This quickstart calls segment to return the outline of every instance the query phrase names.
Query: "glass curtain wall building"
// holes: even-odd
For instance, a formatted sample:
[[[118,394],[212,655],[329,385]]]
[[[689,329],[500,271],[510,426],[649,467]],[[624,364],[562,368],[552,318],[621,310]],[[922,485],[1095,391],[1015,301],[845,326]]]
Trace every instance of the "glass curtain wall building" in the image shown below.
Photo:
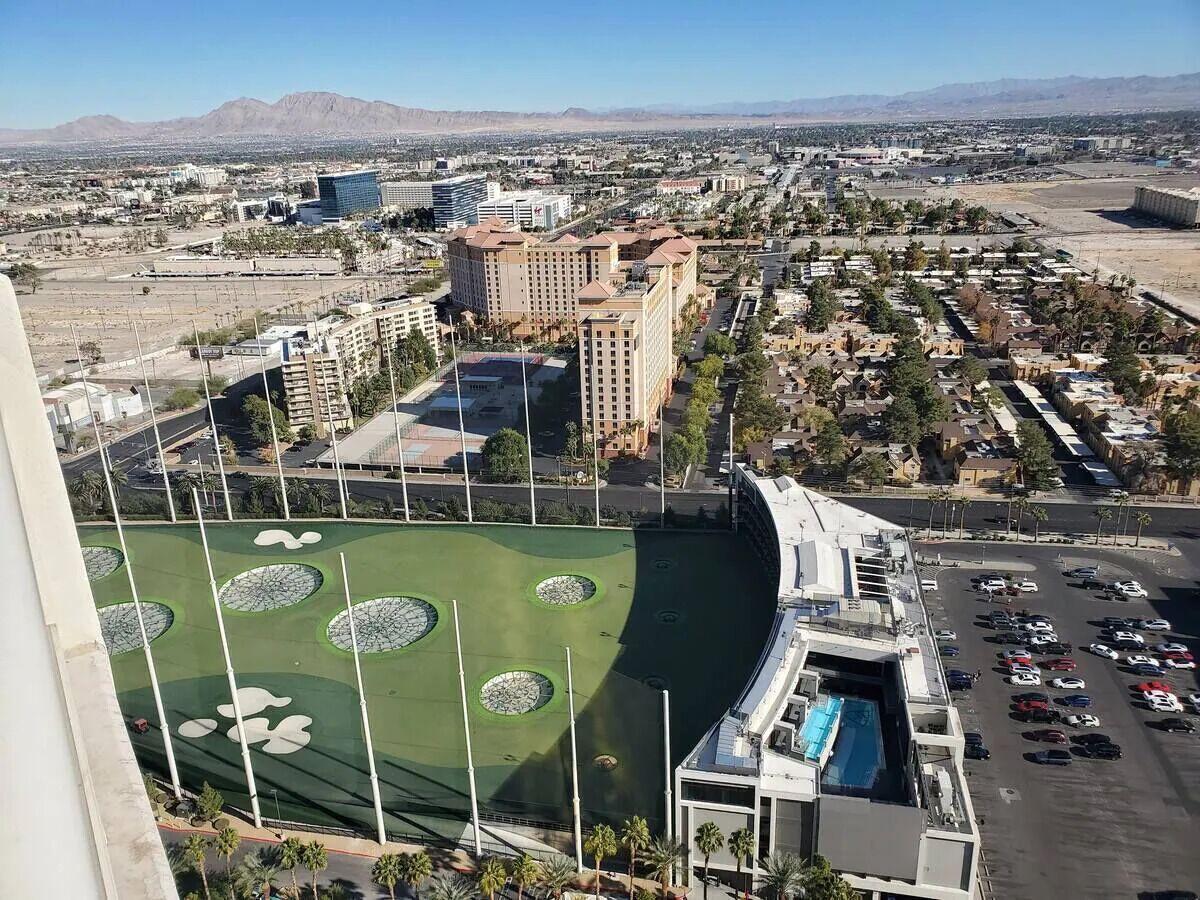
[[[323,222],[335,222],[354,213],[378,209],[381,205],[380,191],[377,179],[377,172],[370,170],[359,170],[318,175],[318,191]]]
[[[435,228],[454,228],[478,223],[478,205],[487,200],[487,186],[486,175],[478,174],[455,177],[432,183],[432,193]]]

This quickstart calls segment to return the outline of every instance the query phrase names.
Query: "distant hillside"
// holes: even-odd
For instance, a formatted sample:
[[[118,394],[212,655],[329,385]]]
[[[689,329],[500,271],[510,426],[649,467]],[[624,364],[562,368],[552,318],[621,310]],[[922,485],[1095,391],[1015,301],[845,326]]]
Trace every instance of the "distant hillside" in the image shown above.
[[[0,129],[0,144],[121,140],[172,140],[229,137],[377,135],[526,131],[564,132],[654,128],[682,128],[744,123],[765,117],[778,122],[853,122],[967,118],[987,118],[1190,109],[1200,108],[1200,72],[1168,77],[1008,79],[970,84],[955,84],[897,95],[851,95],[823,98],[719,104],[704,106],[662,106],[596,111],[573,107],[557,113],[427,110],[321,92],[293,93],[272,104],[248,97],[230,101],[203,115],[156,122],[132,123],[107,115],[88,116],[48,129]]]

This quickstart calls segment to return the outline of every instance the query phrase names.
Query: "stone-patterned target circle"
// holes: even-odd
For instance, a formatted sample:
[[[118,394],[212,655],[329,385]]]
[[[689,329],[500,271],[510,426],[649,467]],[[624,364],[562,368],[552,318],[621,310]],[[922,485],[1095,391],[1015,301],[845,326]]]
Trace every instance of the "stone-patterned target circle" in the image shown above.
[[[132,601],[99,608],[98,613],[103,638],[110,656],[141,648],[142,642],[135,605]],[[174,616],[172,610],[164,604],[143,601],[141,605],[143,619],[148,639],[153,641],[167,631],[173,623]]]
[[[120,567],[124,560],[122,552],[115,548],[104,546],[89,546],[82,548],[82,554],[88,579],[94,581],[104,577],[110,574]]]
[[[600,754],[593,758],[593,765],[598,769],[605,772],[609,772],[618,767],[619,761],[616,757],[610,754]]]
[[[222,604],[231,609],[240,611],[259,612],[282,608],[296,604],[306,599],[319,589],[324,579],[319,570],[309,565],[295,563],[266,565],[250,569],[235,576],[220,589],[219,596]]]
[[[353,606],[353,619],[359,652],[365,653],[384,652],[406,647],[420,640],[432,631],[438,620],[437,610],[428,602],[414,597],[393,596],[367,600]],[[327,636],[334,645],[343,650],[353,651],[350,629],[350,615],[343,609],[327,625]]]
[[[592,580],[581,575],[565,574],[553,576],[542,581],[536,586],[535,591],[539,600],[550,605],[562,606],[579,604],[593,597],[597,591],[597,586]]]
[[[487,710],[497,714],[514,716],[532,712],[546,705],[553,696],[554,690],[552,683],[546,676],[536,672],[525,670],[516,670],[499,674],[489,679],[480,690],[480,701]]]

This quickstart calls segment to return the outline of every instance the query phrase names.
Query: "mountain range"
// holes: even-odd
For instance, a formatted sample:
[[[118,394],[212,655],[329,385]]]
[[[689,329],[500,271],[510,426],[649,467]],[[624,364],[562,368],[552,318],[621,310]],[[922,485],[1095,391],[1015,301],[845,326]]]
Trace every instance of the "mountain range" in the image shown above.
[[[1148,77],[1015,79],[953,84],[895,95],[850,95],[781,101],[732,102],[707,105],[666,105],[598,110],[571,107],[560,112],[535,113],[488,110],[465,111],[431,110],[347,97],[329,92],[292,93],[271,104],[251,97],[232,100],[203,115],[152,122],[131,122],[109,115],[86,116],[54,127],[39,129],[0,129],[0,144],[69,143],[92,141],[170,141],[232,137],[310,137],[508,132],[576,132],[641,129],[694,128],[755,123],[766,119],[780,123],[886,122],[943,119],[974,119],[1056,115],[1122,113],[1200,109],[1200,72],[1166,77]]]

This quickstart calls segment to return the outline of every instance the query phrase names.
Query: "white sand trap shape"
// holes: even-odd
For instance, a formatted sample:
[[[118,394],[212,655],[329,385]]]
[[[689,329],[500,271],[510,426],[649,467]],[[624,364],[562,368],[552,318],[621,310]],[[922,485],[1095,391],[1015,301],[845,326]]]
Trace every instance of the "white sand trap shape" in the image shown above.
[[[143,647],[142,638],[137,619],[137,611],[134,603],[130,601],[103,607],[97,610],[103,638],[109,655],[113,656]],[[143,601],[141,607],[147,638],[152,642],[168,630],[173,623],[174,613],[165,604]]]
[[[353,605],[353,618],[359,651],[365,653],[384,652],[409,646],[426,636],[437,625],[438,613],[432,605],[418,598],[398,596],[377,598]],[[334,616],[327,627],[327,637],[337,647],[346,651],[353,651],[353,643],[351,639],[349,614],[344,610]]]
[[[216,730],[218,723],[215,719],[202,718],[184,721],[177,729],[179,735],[185,738],[189,738],[196,739],[204,737]]]
[[[239,688],[237,694],[243,717],[254,715],[270,707],[283,707],[289,705],[293,698],[276,696],[266,689],[251,686]],[[222,717],[233,718],[235,714],[234,706],[230,703],[217,706],[217,711]]]
[[[120,550],[111,547],[101,546],[87,546],[81,548],[86,573],[89,580],[94,581],[104,577],[115,571],[124,562],[124,557]]]
[[[306,746],[311,741],[311,736],[305,729],[313,723],[311,717],[300,715],[291,715],[282,720],[275,728],[271,728],[268,718],[260,717],[244,720],[247,743],[251,745],[266,741],[260,749],[265,752],[276,755],[290,754]],[[239,741],[238,730],[236,724],[227,731],[227,737],[234,742]]]
[[[260,612],[278,609],[296,604],[306,599],[319,589],[323,581],[322,573],[313,566],[296,563],[287,563],[259,566],[236,575],[222,587],[219,593],[220,601],[228,608],[239,611]]]
[[[282,544],[287,550],[297,550],[307,545],[318,543],[323,538],[319,533],[312,531],[306,531],[296,537],[289,531],[281,529],[267,529],[259,532],[253,543],[258,546],[272,546],[276,544]]]
[[[503,715],[520,715],[534,711],[546,705],[553,695],[553,685],[547,677],[539,673],[525,670],[518,670],[499,674],[488,680],[480,690],[480,703],[489,711]]]
[[[539,600],[550,605],[572,605],[584,602],[594,596],[597,590],[596,584],[590,579],[583,576],[571,574],[562,574],[545,579],[536,586],[535,592]]]

